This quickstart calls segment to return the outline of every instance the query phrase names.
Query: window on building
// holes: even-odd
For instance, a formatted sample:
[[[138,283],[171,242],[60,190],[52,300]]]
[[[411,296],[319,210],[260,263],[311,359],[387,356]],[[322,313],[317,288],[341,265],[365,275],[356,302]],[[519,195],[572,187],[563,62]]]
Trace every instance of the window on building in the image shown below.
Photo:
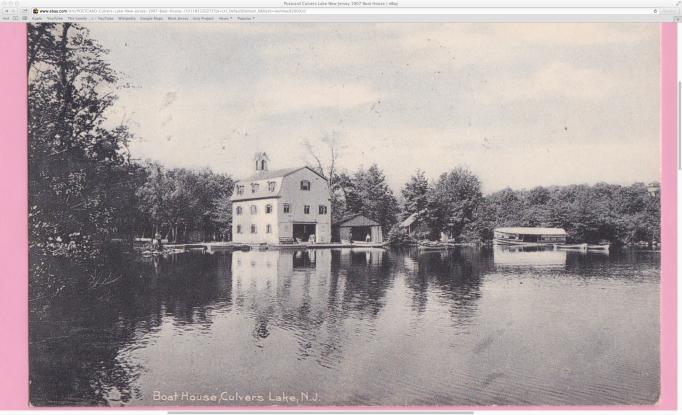
[[[327,206],[323,205],[319,205],[319,214],[327,214]]]
[[[257,206],[255,205],[251,205],[250,208],[250,213],[253,214],[257,214]]]
[[[242,232],[242,230],[241,225],[237,225],[236,228],[236,232],[237,234],[241,234]]]
[[[251,184],[252,192],[253,193],[258,192],[259,190],[259,184],[257,183],[253,183]]]
[[[273,213],[272,212],[272,206],[271,204],[267,204],[265,210],[267,214]]]
[[[302,180],[300,183],[300,189],[302,190],[309,191],[311,186],[310,183],[310,181],[306,180]]]
[[[272,234],[272,227],[269,223],[266,227],[266,233],[270,234],[271,232]]]
[[[284,203],[283,206],[283,212],[286,213],[290,213],[290,205],[288,203]]]
[[[310,212],[310,207],[309,205],[305,205],[304,208],[304,214],[309,214]]]
[[[241,206],[237,206],[235,210],[236,215],[241,215],[242,213],[242,208]]]
[[[276,183],[274,181],[270,181],[269,183],[268,181],[268,189],[270,192],[274,192],[275,191],[275,187]]]
[[[251,233],[254,234],[256,233],[256,226],[257,225],[253,224],[251,226]]]
[[[244,187],[243,185],[239,185],[238,187],[237,185],[237,193],[238,195],[242,195],[244,191]]]

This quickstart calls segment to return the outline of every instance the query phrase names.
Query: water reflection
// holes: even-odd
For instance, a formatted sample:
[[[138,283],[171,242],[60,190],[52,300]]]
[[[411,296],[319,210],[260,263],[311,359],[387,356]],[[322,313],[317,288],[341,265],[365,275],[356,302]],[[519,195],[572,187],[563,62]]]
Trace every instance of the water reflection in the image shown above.
[[[43,313],[43,318],[29,321],[30,345],[30,364],[31,402],[40,405],[93,405],[125,403],[140,397],[139,390],[134,384],[142,368],[134,362],[123,362],[117,356],[127,347],[145,347],[145,336],[159,329],[167,315],[171,315],[174,321],[181,325],[198,325],[208,329],[212,321],[209,309],[216,307],[227,310],[231,307],[231,274],[229,256],[182,255],[164,259],[148,259],[135,264],[127,272],[125,281],[100,295],[66,299],[55,303]]]
[[[567,251],[541,247],[526,248],[516,247],[508,247],[494,246],[494,262],[496,266],[523,267],[533,266],[536,267],[540,266],[544,267],[563,268],[566,266],[567,256]]]
[[[43,319],[31,321],[31,401],[37,405],[154,405],[154,390],[206,393],[226,390],[257,394],[285,388],[289,392],[316,392],[322,400],[300,404],[425,405],[562,404],[651,403],[658,394],[658,279],[660,258],[657,253],[636,251],[614,252],[609,256],[560,251],[515,251],[469,248],[438,252],[420,252],[416,249],[383,249],[369,248],[198,253],[148,259],[132,265],[128,279],[104,296],[65,300],[45,311]]]

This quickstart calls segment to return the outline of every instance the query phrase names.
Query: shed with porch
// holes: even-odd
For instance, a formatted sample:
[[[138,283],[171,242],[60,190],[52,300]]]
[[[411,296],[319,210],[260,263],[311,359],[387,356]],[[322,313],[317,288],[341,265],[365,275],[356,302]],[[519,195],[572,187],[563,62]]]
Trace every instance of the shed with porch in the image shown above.
[[[341,219],[333,224],[333,232],[334,240],[339,241],[355,241],[379,243],[383,243],[383,233],[381,225],[377,222],[361,214],[357,214]]]

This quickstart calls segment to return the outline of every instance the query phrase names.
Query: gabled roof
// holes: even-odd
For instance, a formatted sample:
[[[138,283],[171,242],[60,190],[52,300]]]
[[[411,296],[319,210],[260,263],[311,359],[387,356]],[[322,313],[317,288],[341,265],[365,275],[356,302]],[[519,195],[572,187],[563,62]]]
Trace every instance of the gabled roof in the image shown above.
[[[320,174],[311,168],[304,165],[303,167],[291,168],[260,172],[247,178],[239,180],[235,183],[235,186],[240,185],[245,187],[243,194],[239,195],[236,191],[232,194],[231,199],[233,201],[240,201],[273,198],[279,198],[281,195],[281,183],[277,184],[275,191],[270,191],[268,185],[261,185],[257,192],[252,192],[250,188],[246,188],[250,183],[278,179],[292,174],[304,169],[308,169],[315,174],[324,179]]]
[[[354,214],[350,216],[345,217],[333,223],[333,226],[347,225],[350,226],[380,226],[379,223],[359,213],[358,214]]]
[[[518,234],[533,235],[545,235],[566,236],[567,234],[565,230],[561,228],[554,228],[532,227],[503,227],[501,228],[496,228],[495,231],[497,232]]]
[[[417,214],[416,212],[412,214],[398,225],[401,227],[408,227],[414,223],[417,220],[418,216],[418,212]]]
[[[253,175],[243,179],[239,179],[237,183],[244,182],[249,182],[272,179],[277,178],[284,177],[299,171],[303,169],[307,169],[324,179],[322,175],[313,169],[307,166],[301,166],[303,167],[288,168],[269,171],[264,171]]]
[[[301,167],[297,168],[288,168],[269,171],[263,171],[255,174],[249,177],[240,180],[237,182],[247,182],[271,179],[276,178],[283,177],[297,171],[301,169]]]

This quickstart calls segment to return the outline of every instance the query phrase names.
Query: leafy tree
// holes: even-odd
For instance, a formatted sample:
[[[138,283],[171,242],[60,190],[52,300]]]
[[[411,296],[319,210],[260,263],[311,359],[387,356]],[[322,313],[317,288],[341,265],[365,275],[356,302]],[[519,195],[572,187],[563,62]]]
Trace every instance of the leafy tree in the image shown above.
[[[105,60],[108,51],[90,37],[88,30],[75,23],[28,25],[29,46],[28,51],[28,131],[29,137],[28,158],[29,210],[31,281],[31,297],[41,297],[59,292],[71,284],[66,276],[54,270],[55,258],[66,258],[91,267],[93,259],[99,257],[106,242],[122,231],[121,219],[134,214],[134,188],[140,177],[136,167],[130,160],[127,148],[131,135],[125,126],[105,127],[104,113],[116,102],[115,90],[121,87],[118,75]],[[94,278],[95,270],[88,274]]]
[[[379,167],[375,163],[365,170],[361,168],[353,174],[353,176],[342,175],[340,179],[340,185],[343,189],[345,197],[345,204],[349,213],[360,213],[378,222],[386,233],[397,221],[397,215],[399,211],[398,203],[392,191],[386,182],[385,176]]]
[[[440,232],[444,232],[454,238],[458,238],[466,226],[474,220],[474,213],[479,205],[482,197],[479,179],[467,169],[461,168],[457,168],[442,174],[428,195],[428,209],[427,220],[433,237],[438,237]]]
[[[389,244],[394,245],[402,245],[411,244],[415,243],[415,239],[409,234],[405,228],[401,228],[398,224],[395,224],[388,233],[386,240]]]
[[[405,201],[404,208],[404,216],[406,217],[412,214],[421,212],[426,209],[428,202],[429,183],[423,171],[417,170],[415,174],[411,176],[408,182],[404,186],[401,193]]]
[[[494,193],[487,197],[493,210],[493,214],[495,218],[495,224],[498,226],[519,226],[519,214],[522,212],[523,202],[521,195],[509,188],[504,189]]]
[[[187,230],[202,230],[208,236],[217,233],[224,235],[231,225],[231,206],[229,199],[232,193],[234,184],[229,176],[216,174],[207,169],[199,172],[186,169],[173,169],[167,170],[157,164],[149,164],[150,174],[145,184],[139,188],[138,193],[142,211],[146,214],[154,229],[154,233],[164,231],[169,240],[176,242],[186,239]]]
[[[221,174],[217,174],[208,169],[199,172],[199,179],[198,194],[199,198],[198,213],[197,219],[194,224],[194,228],[203,230],[206,236],[214,235],[219,239],[224,239],[231,229],[232,217],[232,211],[230,199],[234,186],[234,182],[230,176]]]
[[[215,199],[211,212],[211,222],[215,229],[218,235],[218,239],[223,240],[232,240],[232,207],[230,198],[231,192],[229,193],[224,193]]]

